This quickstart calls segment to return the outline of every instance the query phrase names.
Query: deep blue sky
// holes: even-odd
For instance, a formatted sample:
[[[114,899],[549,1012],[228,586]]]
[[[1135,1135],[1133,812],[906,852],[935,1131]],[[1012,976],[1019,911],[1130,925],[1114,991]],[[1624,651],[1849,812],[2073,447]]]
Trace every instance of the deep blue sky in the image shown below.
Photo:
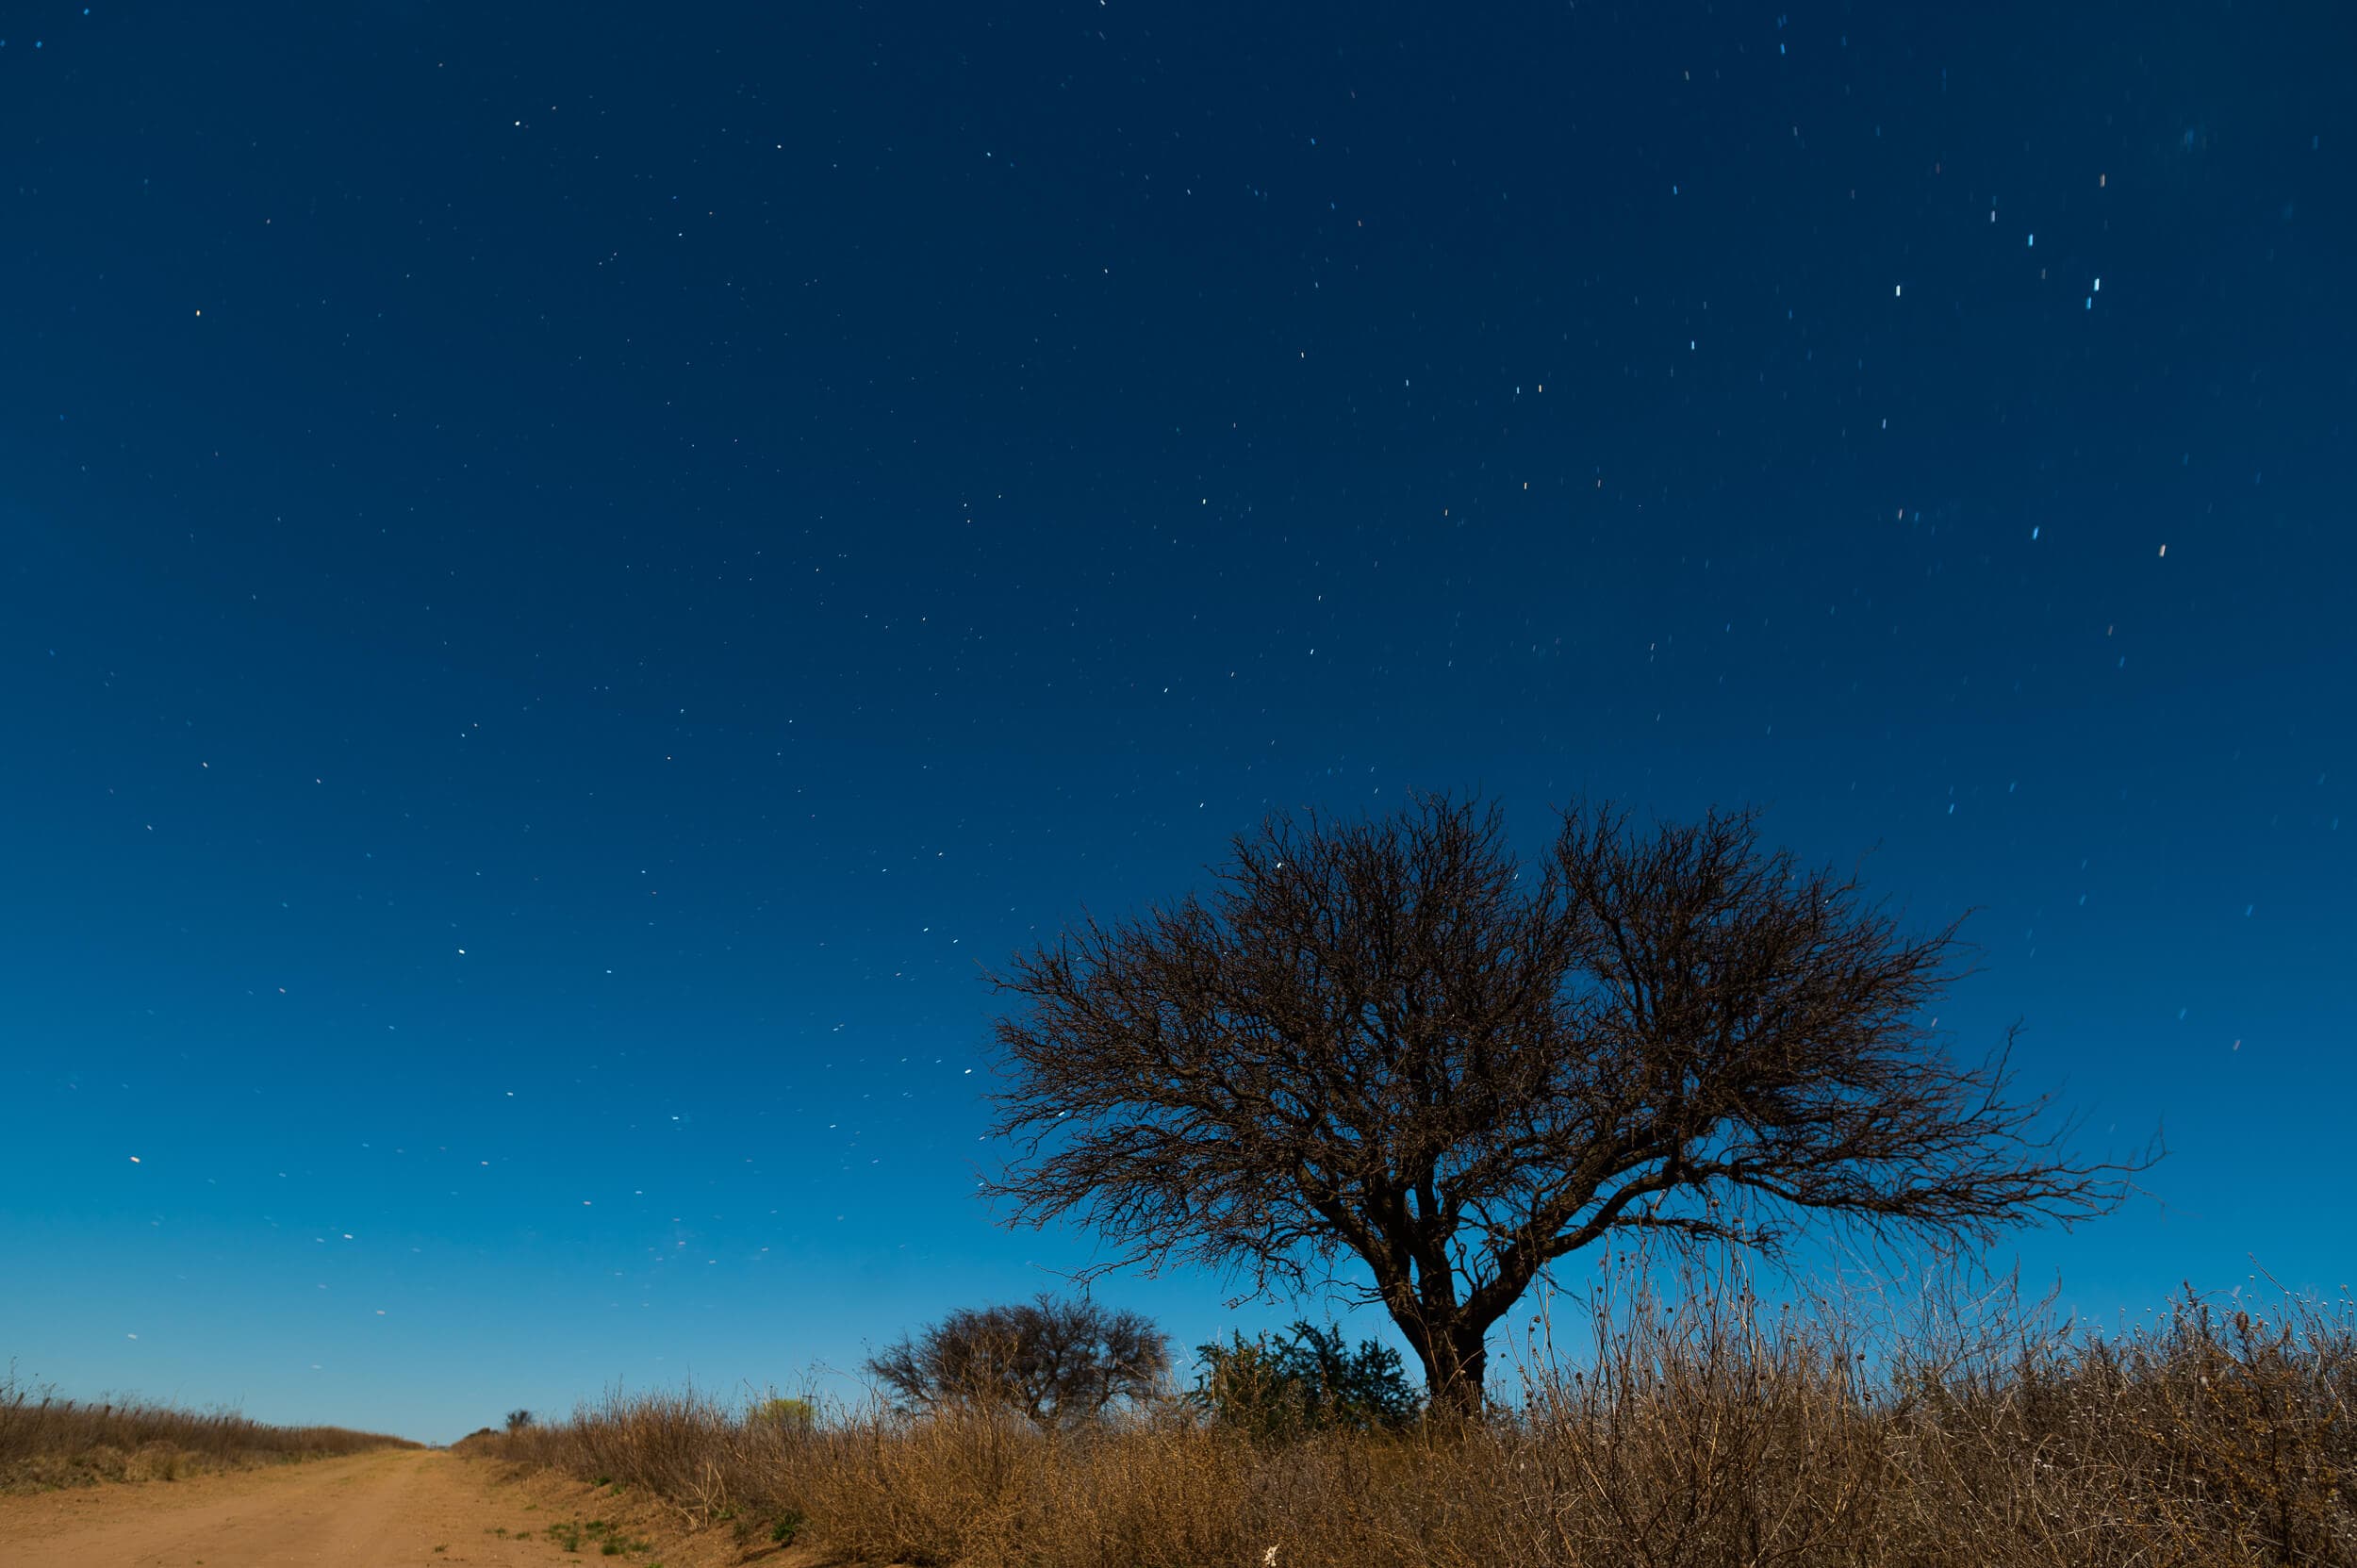
[[[0,11],[0,1354],[80,1394],[116,1388],[440,1437],[623,1379],[788,1380],[954,1305],[1027,1294],[1089,1256],[1085,1237],[1004,1233],[973,1197],[992,965],[1072,916],[1176,893],[1269,810],[1387,808],[1410,787],[1485,787],[1536,843],[1551,804],[1588,791],[1670,815],[1749,801],[1807,858],[1851,861],[1927,924],[1971,906],[1984,966],[1943,1021],[1973,1050],[2022,1017],[2024,1072],[2087,1111],[2097,1151],[2168,1132],[2151,1198],[2077,1234],[2022,1236],[2024,1268],[2104,1314],[2269,1269],[2328,1290],[2347,1277],[2356,755],[2350,478],[2357,401],[2350,33],[2329,7],[1209,6],[722,8],[16,4]],[[1234,1320],[1211,1279],[1111,1283],[1192,1343]]]

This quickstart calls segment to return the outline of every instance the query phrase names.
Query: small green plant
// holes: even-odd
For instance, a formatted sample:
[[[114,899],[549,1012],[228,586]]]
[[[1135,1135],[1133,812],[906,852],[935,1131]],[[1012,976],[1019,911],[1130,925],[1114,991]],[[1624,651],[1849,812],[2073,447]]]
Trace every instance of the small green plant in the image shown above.
[[[581,1535],[599,1543],[601,1555],[615,1556],[648,1550],[651,1543],[632,1537],[612,1522],[597,1518],[580,1526]]]
[[[788,1510],[773,1523],[770,1532],[770,1540],[778,1545],[791,1545],[805,1523],[805,1515],[799,1510]]]
[[[552,1524],[545,1528],[549,1538],[569,1553],[578,1554],[581,1550],[584,1535],[583,1526],[576,1522],[568,1522],[560,1524]]]

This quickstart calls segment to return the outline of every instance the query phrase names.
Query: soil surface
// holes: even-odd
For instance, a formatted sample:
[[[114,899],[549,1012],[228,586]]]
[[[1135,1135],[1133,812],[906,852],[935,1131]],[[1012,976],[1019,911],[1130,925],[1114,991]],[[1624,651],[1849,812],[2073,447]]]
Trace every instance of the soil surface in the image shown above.
[[[0,1563],[54,1568],[257,1568],[299,1564],[332,1564],[354,1568],[455,1564],[509,1568],[600,1560],[641,1568],[740,1560],[707,1532],[693,1543],[635,1526],[629,1552],[606,1557],[594,1536],[567,1550],[568,1527],[640,1510],[600,1510],[601,1492],[553,1477],[512,1478],[504,1466],[432,1450],[389,1451],[175,1481],[107,1485],[0,1498]],[[799,1554],[760,1554],[772,1564]]]

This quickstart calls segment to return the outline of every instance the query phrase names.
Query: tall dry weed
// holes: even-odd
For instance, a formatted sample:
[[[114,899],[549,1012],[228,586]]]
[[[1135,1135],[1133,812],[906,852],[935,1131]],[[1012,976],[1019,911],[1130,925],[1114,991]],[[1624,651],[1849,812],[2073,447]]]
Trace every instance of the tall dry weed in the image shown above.
[[[1289,1442],[1256,1441],[1171,1401],[1130,1419],[1058,1433],[1010,1414],[960,1409],[915,1419],[877,1408],[832,1411],[814,1425],[759,1421],[702,1394],[615,1395],[561,1424],[472,1441],[507,1458],[644,1488],[672,1501],[687,1523],[730,1525],[750,1539],[783,1522],[842,1560],[1019,1568],[1189,1568],[1209,1563],[1309,1568],[1640,1565],[1644,1568],[2085,1565],[2093,1568],[2357,1564],[2356,1435],[2357,1323],[2349,1305],[2283,1296],[2266,1312],[2186,1298],[2163,1319],[2101,1335],[2001,1296],[1977,1301],[1930,1293],[1902,1311],[1857,1294],[1768,1307],[1731,1263],[1656,1291],[1641,1269],[1612,1278],[1582,1303],[1589,1354],[1558,1354],[1544,1318],[1522,1358],[1522,1388],[1489,1418],[1393,1433],[1324,1432]]]

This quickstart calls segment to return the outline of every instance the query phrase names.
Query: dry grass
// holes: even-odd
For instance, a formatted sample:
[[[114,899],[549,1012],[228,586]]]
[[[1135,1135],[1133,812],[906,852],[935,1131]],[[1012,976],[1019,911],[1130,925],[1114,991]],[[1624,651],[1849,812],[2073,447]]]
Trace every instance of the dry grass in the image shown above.
[[[231,1411],[198,1412],[136,1399],[76,1401],[21,1380],[12,1365],[0,1375],[0,1489],[43,1488],[111,1481],[175,1480],[193,1474],[354,1453],[387,1446],[419,1447],[408,1440],[328,1427],[278,1427],[256,1423]]]
[[[1854,1301],[1768,1312],[1732,1272],[1685,1281],[1674,1301],[1641,1288],[1591,1302],[1603,1356],[1574,1369],[1535,1345],[1520,1402],[1484,1422],[1393,1437],[1335,1435],[1259,1446],[1169,1404],[1124,1422],[1057,1435],[988,1412],[902,1418],[876,1409],[834,1412],[813,1427],[750,1419],[696,1392],[611,1396],[563,1424],[470,1440],[482,1452],[651,1491],[695,1527],[725,1521],[745,1540],[770,1539],[781,1524],[838,1560],[1005,1568],[1193,1568],[1203,1563],[1307,1568],[1610,1564],[1648,1568],[2081,1565],[2356,1564],[2357,1325],[2349,1305],[2284,1298],[2266,1314],[2185,1300],[2164,1318],[2107,1337],[2051,1325],[2004,1300],[1911,1315],[1902,1333]]]

